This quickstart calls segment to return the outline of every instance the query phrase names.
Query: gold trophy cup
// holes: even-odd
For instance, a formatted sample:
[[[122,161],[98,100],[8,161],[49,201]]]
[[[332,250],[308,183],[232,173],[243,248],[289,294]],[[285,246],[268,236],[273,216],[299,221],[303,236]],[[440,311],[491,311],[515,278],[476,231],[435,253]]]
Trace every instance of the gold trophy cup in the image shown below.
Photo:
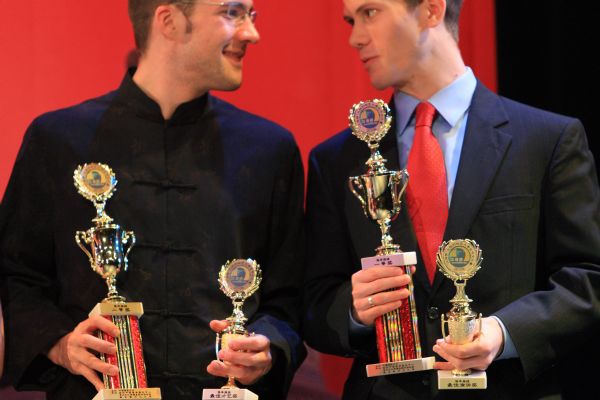
[[[244,301],[258,290],[262,277],[261,269],[257,262],[251,259],[233,259],[221,267],[218,280],[221,289],[232,301],[234,308],[232,315],[226,319],[230,325],[222,332],[217,334],[215,350],[218,358],[218,354],[220,349],[228,347],[229,342],[237,337],[253,335],[246,330],[245,325],[247,319],[243,313],[242,308]],[[241,389],[236,386],[235,377],[229,376],[226,384],[220,389],[203,389],[202,400],[223,399],[254,400],[258,400],[258,396],[247,389]]]
[[[357,103],[350,111],[349,120],[353,134],[362,141],[366,142],[371,152],[371,157],[366,161],[367,169],[366,174],[349,178],[349,188],[360,202],[366,217],[379,225],[381,232],[381,245],[376,250],[376,257],[361,258],[362,269],[378,266],[399,266],[405,269],[405,274],[412,275],[411,266],[416,264],[416,252],[402,252],[399,245],[393,243],[390,233],[391,222],[400,214],[401,198],[408,184],[408,174],[406,170],[391,171],[386,168],[384,159],[378,150],[380,141],[390,129],[392,118],[388,105],[380,99]],[[434,357],[422,357],[418,328],[418,323],[412,282],[408,287],[410,295],[400,308],[378,317],[375,322],[379,363],[367,365],[366,370],[369,377],[433,369]]]
[[[119,295],[116,288],[116,277],[119,272],[128,268],[127,256],[135,243],[135,234],[131,231],[125,231],[105,213],[106,202],[112,195],[116,188],[117,181],[111,168],[104,164],[92,163],[77,167],[74,173],[74,183],[79,193],[94,204],[97,216],[93,220],[94,226],[85,231],[76,231],[75,241],[88,257],[92,269],[106,281],[108,288],[108,296],[95,306],[89,315],[100,315],[114,323],[120,329],[120,335],[116,338],[101,331],[96,332],[100,339],[116,344],[117,350],[116,355],[100,354],[101,360],[118,367],[120,373],[116,376],[103,375],[105,388],[96,395],[93,400],[143,399],[148,400],[161,399],[160,388],[147,388],[146,370],[143,355],[142,340],[139,325],[139,319],[143,314],[142,303],[126,302],[124,297]]]
[[[461,240],[451,240],[442,244],[437,254],[437,265],[439,269],[445,276],[454,281],[456,292],[455,296],[451,299],[452,309],[446,314],[442,316],[441,323],[444,340],[448,337],[453,344],[464,344],[473,341],[474,335],[481,331],[482,322],[481,321],[482,315],[474,312],[470,307],[471,299],[466,295],[465,288],[467,280],[473,277],[480,268],[483,260],[481,250],[475,241],[467,239]],[[451,371],[438,371],[438,386],[439,390],[452,389],[487,389],[487,379],[485,371],[460,370],[456,369]]]

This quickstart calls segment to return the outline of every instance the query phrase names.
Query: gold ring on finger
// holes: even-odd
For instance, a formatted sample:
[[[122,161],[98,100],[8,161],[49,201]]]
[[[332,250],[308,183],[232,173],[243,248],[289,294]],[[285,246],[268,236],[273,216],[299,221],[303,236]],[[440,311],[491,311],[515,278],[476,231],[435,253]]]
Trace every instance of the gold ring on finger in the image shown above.
[[[373,299],[370,295],[367,299],[367,301],[369,305],[370,308],[374,307],[375,305],[373,301]]]

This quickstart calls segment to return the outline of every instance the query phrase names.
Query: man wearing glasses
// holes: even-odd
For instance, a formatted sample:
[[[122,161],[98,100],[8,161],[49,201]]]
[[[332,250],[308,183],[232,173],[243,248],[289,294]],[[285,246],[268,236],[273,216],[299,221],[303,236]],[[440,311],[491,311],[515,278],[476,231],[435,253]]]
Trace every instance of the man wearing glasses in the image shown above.
[[[280,127],[209,95],[208,90],[236,90],[242,82],[242,64],[248,45],[259,42],[252,0],[233,2],[158,0],[129,0],[129,11],[140,56],[138,68],[128,71],[117,91],[80,105],[41,116],[28,129],[5,195],[0,216],[1,267],[5,283],[2,290],[8,340],[6,369],[17,389],[47,391],[49,399],[91,399],[103,385],[100,374],[116,374],[116,368],[98,359],[97,353],[114,353],[114,346],[93,336],[98,329],[114,336],[117,327],[100,317],[86,317],[91,308],[105,296],[106,288],[75,243],[74,231],[88,228],[94,210],[74,189],[71,176],[78,165],[88,162],[108,163],[119,180],[116,194],[108,201],[107,210],[122,227],[134,230],[138,240],[131,253],[129,271],[118,276],[119,291],[131,301],[143,301],[145,313],[140,322],[150,387],[161,387],[163,399],[198,399],[203,388],[218,388],[226,382],[222,377],[233,376],[264,399],[284,399],[295,370],[304,357],[304,348],[298,334],[299,286],[302,281],[302,239],[303,173],[298,149],[291,135]],[[220,292],[217,281],[220,266],[232,258],[255,258],[264,272],[260,290],[244,304],[248,330],[256,334],[236,340],[218,356],[228,364],[214,360],[215,333],[227,327],[221,319],[231,315],[231,301]]]

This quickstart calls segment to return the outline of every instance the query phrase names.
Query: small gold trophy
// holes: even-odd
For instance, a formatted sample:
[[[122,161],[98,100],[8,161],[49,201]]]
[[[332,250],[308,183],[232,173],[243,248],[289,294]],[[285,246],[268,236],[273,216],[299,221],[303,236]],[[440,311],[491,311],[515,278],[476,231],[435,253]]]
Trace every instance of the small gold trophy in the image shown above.
[[[366,174],[349,178],[349,188],[360,202],[367,218],[379,225],[381,232],[381,246],[376,249],[376,257],[361,258],[362,269],[378,266],[401,266],[410,277],[412,275],[411,266],[416,264],[416,252],[402,252],[399,245],[394,244],[390,232],[391,222],[400,214],[401,198],[408,184],[408,174],[406,170],[396,171],[387,170],[384,159],[378,150],[380,141],[390,129],[392,118],[388,105],[381,100],[372,100],[355,104],[350,111],[349,120],[353,134],[368,145],[372,156],[366,161],[367,169]],[[410,295],[400,308],[378,317],[375,322],[378,354],[380,363],[365,366],[369,377],[433,369],[434,357],[422,358],[412,280],[408,287]]]
[[[100,339],[116,344],[117,350],[116,355],[100,354],[101,360],[118,367],[120,373],[116,376],[103,375],[105,388],[96,395],[93,400],[141,399],[148,400],[161,399],[160,388],[147,388],[146,368],[143,358],[142,340],[139,325],[139,319],[143,314],[142,303],[126,302],[124,297],[119,295],[116,288],[116,276],[122,269],[127,271],[128,263],[127,257],[135,242],[135,234],[131,231],[125,231],[105,213],[106,202],[114,193],[117,181],[111,168],[106,165],[98,163],[92,163],[77,167],[74,173],[74,183],[79,193],[94,204],[97,214],[93,221],[95,225],[86,231],[76,231],[75,241],[88,257],[92,269],[106,280],[108,288],[108,296],[94,307],[89,315],[100,315],[114,323],[120,329],[120,335],[115,338],[101,331],[96,332]]]
[[[456,294],[450,301],[453,307],[447,314],[443,315],[441,323],[444,340],[447,336],[446,325],[447,323],[450,340],[453,344],[463,344],[473,341],[474,336],[477,332],[481,332],[482,320],[482,315],[474,312],[470,307],[471,299],[466,295],[465,288],[467,280],[473,277],[480,268],[483,260],[481,250],[475,241],[467,239],[461,240],[452,240],[442,243],[437,254],[437,266],[444,275],[453,281],[456,288]],[[485,371],[459,370],[455,369],[451,371],[438,371],[438,389],[487,389],[487,379]]]
[[[257,262],[251,259],[233,259],[221,267],[218,280],[221,290],[232,300],[234,308],[232,315],[226,319],[230,324],[223,332],[217,334],[215,349],[218,357],[219,350],[222,348],[227,348],[229,341],[238,337],[251,335],[245,328],[245,324],[248,320],[243,313],[242,308],[244,301],[258,290],[262,277],[261,269]],[[247,389],[241,389],[236,386],[235,377],[229,376],[226,384],[220,389],[203,389],[202,400],[219,399],[258,400],[258,396]]]

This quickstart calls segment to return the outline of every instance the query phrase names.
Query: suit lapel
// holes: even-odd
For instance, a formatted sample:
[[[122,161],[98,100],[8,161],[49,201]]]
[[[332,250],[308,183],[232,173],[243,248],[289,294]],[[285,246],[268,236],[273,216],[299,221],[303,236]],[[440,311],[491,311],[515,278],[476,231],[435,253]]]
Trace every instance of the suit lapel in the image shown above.
[[[498,96],[487,89],[482,84],[478,83],[470,108],[455,186],[453,193],[444,240],[465,238],[470,229],[490,187],[507,150],[511,142],[511,137],[497,129],[501,125],[509,121]],[[433,292],[437,290],[445,278],[437,271],[433,284]]]

